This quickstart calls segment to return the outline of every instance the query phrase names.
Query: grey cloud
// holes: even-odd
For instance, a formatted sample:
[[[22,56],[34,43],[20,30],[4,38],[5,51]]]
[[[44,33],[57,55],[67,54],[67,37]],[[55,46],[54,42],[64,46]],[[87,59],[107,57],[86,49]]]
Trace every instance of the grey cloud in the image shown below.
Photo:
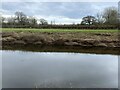
[[[2,10],[3,14],[7,14],[11,15],[15,13],[17,11],[21,11],[25,13],[26,15],[31,16],[37,16],[50,17],[51,19],[51,15],[53,17],[65,17],[71,19],[79,19],[83,17],[88,15],[92,15],[95,16],[98,12],[103,10],[106,7],[112,6],[116,6],[117,8],[117,2],[111,2],[113,3],[109,2],[110,3],[106,2],[78,2],[80,3],[76,2],[8,2],[10,3],[6,2],[3,2],[2,6]]]

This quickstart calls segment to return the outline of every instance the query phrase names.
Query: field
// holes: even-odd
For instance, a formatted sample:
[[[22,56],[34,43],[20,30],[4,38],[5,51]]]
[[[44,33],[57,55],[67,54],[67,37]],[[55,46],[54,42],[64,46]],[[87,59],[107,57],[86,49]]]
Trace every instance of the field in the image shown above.
[[[92,33],[116,33],[119,31],[116,29],[107,29],[109,30],[101,29],[95,29],[97,30],[89,29],[37,29],[23,28],[3,28],[1,29],[0,30],[0,31],[7,32],[49,32],[53,33],[54,32],[59,32],[57,33],[61,32],[59,33],[64,32],[68,33],[67,32],[73,33],[76,32]]]

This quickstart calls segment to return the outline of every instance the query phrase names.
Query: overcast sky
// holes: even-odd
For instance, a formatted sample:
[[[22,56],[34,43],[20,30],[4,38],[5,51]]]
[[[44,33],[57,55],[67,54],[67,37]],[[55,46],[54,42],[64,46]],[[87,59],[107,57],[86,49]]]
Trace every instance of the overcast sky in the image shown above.
[[[5,1],[7,2],[2,2],[2,6],[1,11],[2,11],[2,15],[6,17],[8,16],[15,15],[13,14],[17,11],[21,11],[27,15],[28,16],[34,16],[38,19],[41,18],[45,18],[50,24],[50,22],[55,20],[55,22],[60,24],[61,22],[61,24],[66,23],[64,24],[75,23],[80,23],[81,19],[85,16],[90,15],[96,16],[97,13],[102,11],[105,9],[103,8],[114,6],[114,7],[118,7],[118,2],[19,2],[21,1],[15,2],[9,2]]]

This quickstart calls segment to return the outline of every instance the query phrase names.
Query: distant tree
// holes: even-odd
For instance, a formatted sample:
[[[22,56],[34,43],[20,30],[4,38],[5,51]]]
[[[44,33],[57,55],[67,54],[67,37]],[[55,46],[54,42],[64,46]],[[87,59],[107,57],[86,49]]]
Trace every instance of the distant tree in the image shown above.
[[[118,28],[120,31],[120,0],[118,3]]]
[[[105,23],[108,24],[116,24],[118,20],[118,11],[116,7],[107,7],[109,8],[105,8],[103,14],[103,18],[105,19]]]
[[[51,26],[53,24],[52,20],[51,22]]]
[[[27,16],[22,12],[16,12],[15,14],[16,22],[21,25],[25,25],[27,22]]]
[[[10,25],[15,25],[15,17],[11,17],[7,18],[7,23]]]
[[[37,25],[37,20],[33,17],[29,17],[28,20],[28,24],[31,25]]]
[[[81,24],[84,25],[91,25],[96,23],[96,18],[93,16],[85,16],[87,17],[83,17],[82,20]]]
[[[5,21],[5,17],[1,17],[1,22],[4,23]]]
[[[47,20],[43,19],[40,19],[40,24],[45,25],[47,25],[48,24]]]
[[[103,19],[103,14],[101,13],[97,13],[96,18],[97,25],[98,24],[103,24],[105,21],[104,17]]]

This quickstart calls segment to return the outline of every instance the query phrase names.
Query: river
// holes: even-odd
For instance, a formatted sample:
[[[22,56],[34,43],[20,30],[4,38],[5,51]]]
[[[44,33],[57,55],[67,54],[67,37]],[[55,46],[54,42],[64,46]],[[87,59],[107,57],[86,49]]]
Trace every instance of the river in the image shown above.
[[[2,87],[5,88],[118,88],[118,56],[120,56],[116,54],[104,53],[106,54],[101,53],[79,52],[71,52],[65,51],[67,52],[57,51],[53,51],[51,52],[50,50],[46,51],[31,50],[12,49],[8,48],[10,49],[5,49],[1,50],[2,54]]]

